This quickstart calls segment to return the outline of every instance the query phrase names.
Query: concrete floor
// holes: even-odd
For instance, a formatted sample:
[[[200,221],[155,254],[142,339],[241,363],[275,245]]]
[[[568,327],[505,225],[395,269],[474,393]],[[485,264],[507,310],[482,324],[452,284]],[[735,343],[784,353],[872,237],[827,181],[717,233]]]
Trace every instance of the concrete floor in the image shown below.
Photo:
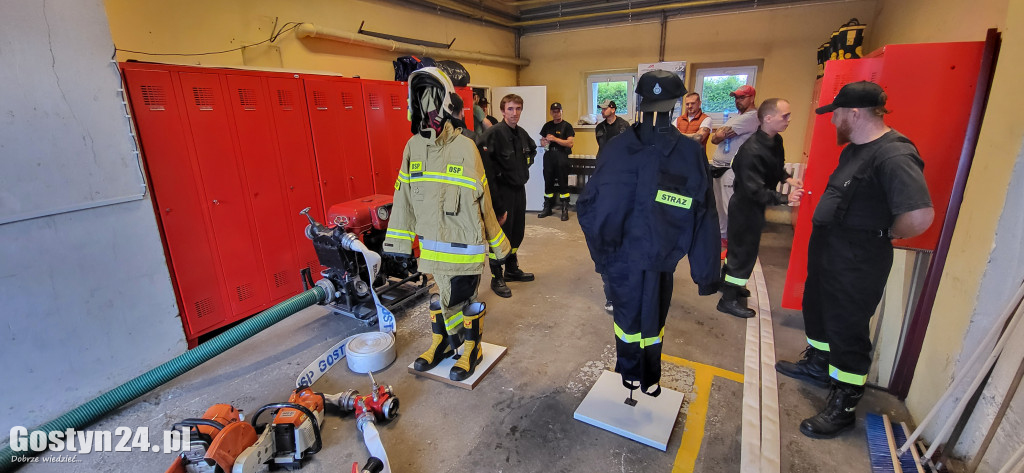
[[[602,370],[615,365],[611,317],[604,312],[600,277],[595,273],[574,213],[569,222],[528,216],[527,239],[520,251],[521,266],[537,275],[535,283],[509,283],[515,296],[506,300],[492,294],[484,278],[479,297],[489,305],[483,331],[485,341],[508,347],[508,353],[472,392],[409,374],[406,368],[428,344],[428,322],[424,302],[398,314],[397,362],[376,375],[378,381],[392,385],[401,401],[400,417],[379,427],[394,472],[735,472],[740,470],[742,383],[716,376],[710,385],[703,433],[690,429],[687,445],[700,447],[679,449],[688,424],[696,425],[689,408],[701,402],[693,368],[665,361],[662,386],[687,393],[665,453],[575,420],[572,414]],[[154,442],[177,420],[198,416],[213,403],[230,403],[252,414],[264,404],[286,400],[300,370],[343,337],[366,330],[361,324],[317,306],[308,308],[91,425],[90,430],[147,427]],[[699,297],[684,261],[679,267],[664,342],[663,354],[743,374],[745,322],[715,311],[717,296]],[[855,430],[833,440],[812,440],[800,435],[797,425],[822,407],[826,392],[779,376],[782,472],[870,472],[862,419]],[[772,305],[778,359],[794,359],[804,347],[801,314],[779,308],[792,233],[791,227],[769,224],[762,241],[761,260]],[[329,415],[324,426],[324,448],[301,470],[308,472],[350,471],[353,462],[363,463],[368,456],[352,416]],[[135,452],[78,454],[75,464],[28,464],[20,470],[29,473],[49,471],[82,472],[164,471],[173,459],[170,454]],[[332,393],[352,388],[369,392],[369,377],[350,372],[342,362],[313,385],[317,391]],[[861,420],[865,412],[885,412],[898,420],[909,420],[904,405],[886,393],[869,390],[858,412]]]

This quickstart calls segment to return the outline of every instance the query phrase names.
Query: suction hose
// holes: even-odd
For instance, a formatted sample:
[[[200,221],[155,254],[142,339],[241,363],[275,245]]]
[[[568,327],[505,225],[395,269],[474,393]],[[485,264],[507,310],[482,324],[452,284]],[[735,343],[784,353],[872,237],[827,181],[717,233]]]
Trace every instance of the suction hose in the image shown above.
[[[326,300],[329,296],[323,286],[318,285],[248,319],[229,330],[100,396],[33,430],[47,432],[63,432],[69,429],[82,429],[112,411],[209,360],[232,347],[284,319],[306,308]],[[0,453],[0,472],[11,471],[16,464],[11,458],[20,455],[35,455],[42,452],[31,451],[16,452],[10,447],[9,440]]]

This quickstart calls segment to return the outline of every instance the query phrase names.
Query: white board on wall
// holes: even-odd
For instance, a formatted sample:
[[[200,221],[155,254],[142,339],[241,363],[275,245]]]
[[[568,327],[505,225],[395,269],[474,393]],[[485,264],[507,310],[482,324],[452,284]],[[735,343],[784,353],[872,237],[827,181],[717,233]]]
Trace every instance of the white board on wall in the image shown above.
[[[31,2],[0,0],[0,162],[0,224],[64,212],[139,199],[145,195],[145,184],[120,91],[120,79],[112,58],[114,49],[102,0]]]

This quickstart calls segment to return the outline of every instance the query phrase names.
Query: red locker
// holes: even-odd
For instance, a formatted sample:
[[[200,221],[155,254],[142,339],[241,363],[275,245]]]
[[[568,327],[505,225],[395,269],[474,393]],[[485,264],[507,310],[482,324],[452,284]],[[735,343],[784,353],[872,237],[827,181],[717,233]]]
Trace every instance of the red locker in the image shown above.
[[[190,153],[181,100],[172,81],[172,73],[162,70],[150,70],[143,68],[125,68],[125,74],[133,113],[135,117],[149,181],[154,195],[154,201],[178,295],[185,330],[190,338],[228,320],[231,313],[220,278],[221,270],[215,255],[213,235],[207,231],[208,225],[204,195],[199,186],[199,170]]]
[[[240,161],[244,174],[248,197],[251,203],[259,248],[265,270],[264,274],[271,302],[282,300],[301,290],[296,251],[292,237],[293,227],[281,223],[290,221],[282,176],[281,155],[276,139],[265,79],[255,75],[242,75],[230,74],[225,76],[228,87],[233,123],[236,130]],[[297,214],[302,209],[296,209],[293,213]]]
[[[345,202],[357,197],[372,194],[373,183],[366,129],[366,121],[363,108],[361,81],[357,79],[309,76],[303,76],[305,95],[311,128],[323,205],[325,209],[336,203]]]
[[[269,295],[252,225],[253,220],[236,158],[238,154],[232,143],[232,130],[228,108],[229,104],[219,74],[182,72],[178,76],[191,132],[191,136],[212,223],[212,227],[230,303],[235,316],[247,316],[268,303]]]
[[[392,194],[406,143],[412,135],[408,114],[408,85],[404,82],[363,80],[363,87],[367,132],[372,160],[373,187],[359,189],[364,193],[353,196],[355,197],[377,193]]]
[[[965,101],[974,95],[984,47],[984,42],[887,45],[863,59],[827,62],[818,97],[812,107],[831,102],[841,87],[847,83],[862,80],[871,80],[881,85],[888,95],[887,107],[892,113],[886,117],[887,124],[907,136],[916,144],[925,163],[924,171],[935,212],[935,220],[927,232],[913,239],[893,241],[895,246],[928,251],[934,250],[944,222],[967,128],[968,108],[958,112],[950,109],[951,97],[963,97]],[[836,144],[834,127],[830,123],[831,113],[815,117],[804,182],[807,193],[800,206],[782,302],[784,308],[801,309],[807,261],[807,245],[811,231],[811,220],[818,197],[824,190],[829,176],[837,165],[841,147]]]
[[[470,130],[474,130],[474,114],[473,116],[474,105],[472,99],[473,97],[472,88],[468,87],[457,87],[456,90],[458,94],[463,100],[464,105],[463,108],[463,116],[467,126]]]
[[[303,97],[302,83],[300,79],[282,76],[266,78],[274,128],[280,149],[280,164],[286,188],[287,201],[286,214],[287,230],[296,249],[298,266],[291,271],[296,276],[302,268],[310,268],[315,276],[320,273],[320,265],[314,249],[303,233],[309,220],[298,213],[304,208],[311,207],[310,214],[320,222],[324,222],[324,213],[320,189],[317,182],[312,140],[309,125],[309,118]]]

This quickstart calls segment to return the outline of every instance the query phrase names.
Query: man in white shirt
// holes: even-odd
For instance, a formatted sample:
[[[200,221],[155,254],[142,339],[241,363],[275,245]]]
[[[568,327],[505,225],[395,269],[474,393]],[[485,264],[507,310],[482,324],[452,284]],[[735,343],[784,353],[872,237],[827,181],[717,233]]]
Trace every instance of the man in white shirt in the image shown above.
[[[733,193],[734,174],[731,168],[732,162],[740,146],[758,129],[759,123],[755,101],[756,90],[748,85],[744,85],[729,94],[735,98],[735,106],[739,113],[729,118],[722,127],[718,128],[711,136],[711,142],[717,146],[712,159],[712,175],[717,176],[714,180],[714,189],[719,218],[721,237],[723,241],[723,247],[726,246],[728,215],[728,205]]]

